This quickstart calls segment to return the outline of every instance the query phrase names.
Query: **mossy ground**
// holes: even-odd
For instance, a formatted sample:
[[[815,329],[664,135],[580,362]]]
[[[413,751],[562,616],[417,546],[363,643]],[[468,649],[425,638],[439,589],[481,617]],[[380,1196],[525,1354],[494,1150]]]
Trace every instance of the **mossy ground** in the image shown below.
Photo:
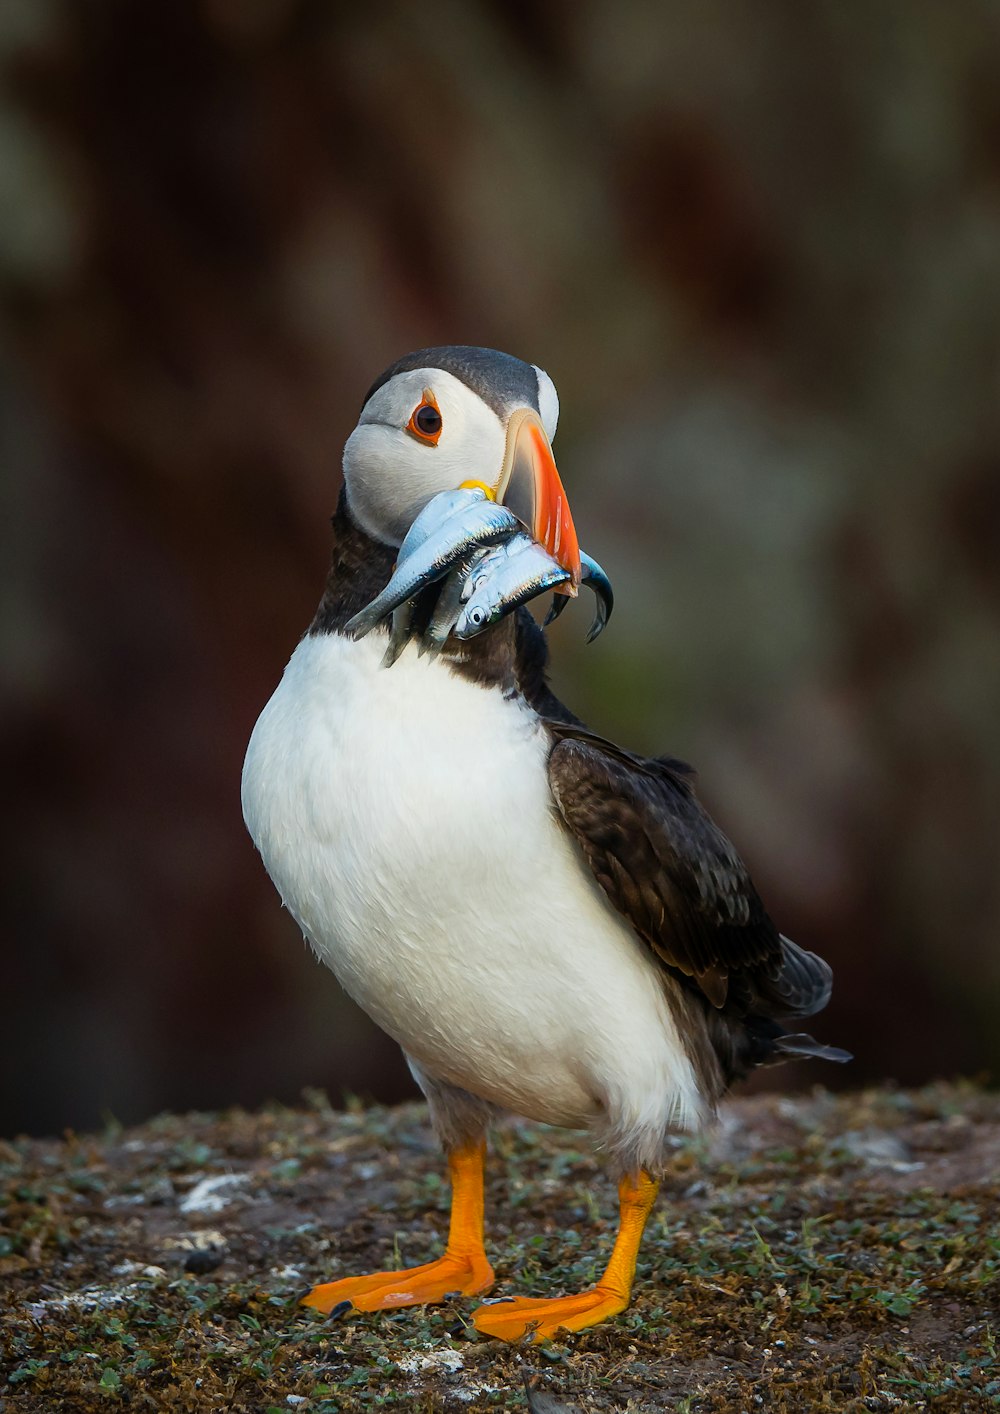
[[[537,1390],[577,1409],[711,1411],[981,1410],[1000,1405],[1000,1099],[971,1087],[937,1087],[920,1092],[734,1100],[714,1134],[677,1143],[640,1260],[634,1305],[614,1322],[547,1348],[512,1348],[479,1339],[467,1323],[472,1302],[329,1322],[295,1305],[311,1280],[429,1259],[439,1250],[448,1205],[443,1167],[420,1106],[335,1113],[317,1096],[306,1109],[162,1117],[140,1128],[57,1142],[20,1141],[0,1146],[3,1226],[0,1230],[0,1410],[53,1413],[115,1409],[323,1414],[381,1407],[434,1411],[525,1407],[524,1375],[537,1374]],[[591,1282],[607,1255],[614,1217],[614,1188],[579,1137],[521,1124],[495,1136],[488,1192],[489,1247],[502,1293],[556,1294]]]

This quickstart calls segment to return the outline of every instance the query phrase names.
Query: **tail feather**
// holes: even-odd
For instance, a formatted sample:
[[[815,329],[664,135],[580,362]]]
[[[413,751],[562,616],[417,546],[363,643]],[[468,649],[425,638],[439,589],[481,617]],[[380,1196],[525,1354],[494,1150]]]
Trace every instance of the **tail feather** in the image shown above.
[[[754,978],[754,984],[760,1001],[765,1002],[767,1014],[785,1018],[812,1016],[825,1008],[832,992],[832,969],[821,957],[800,947],[782,934],[782,957],[776,975]]]
[[[799,1057],[814,1058],[839,1063],[846,1063],[853,1059],[852,1054],[843,1049],[826,1045],[817,1041],[806,1033],[782,1034],[774,1039],[773,1047],[780,1057]]]

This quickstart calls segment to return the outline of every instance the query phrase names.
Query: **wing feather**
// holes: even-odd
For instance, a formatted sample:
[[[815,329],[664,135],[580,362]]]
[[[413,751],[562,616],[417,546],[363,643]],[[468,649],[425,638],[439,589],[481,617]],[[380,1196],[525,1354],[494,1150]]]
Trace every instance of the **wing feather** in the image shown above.
[[[737,851],[701,807],[693,791],[691,767],[670,757],[643,758],[593,733],[553,694],[546,675],[548,652],[544,635],[523,606],[515,622],[517,676],[521,692],[542,718],[554,741],[547,768],[553,801],[609,900],[675,977],[680,974],[703,995],[720,1025],[712,1028],[717,1048],[734,1052],[728,1071],[743,1074],[748,1066],[735,1055],[741,1049],[754,1065],[773,1053],[782,1020],[813,1015],[829,1001],[832,974],[825,961],[782,936],[772,922]]]
[[[717,1009],[729,1004],[774,1015],[807,1015],[821,1008],[829,994],[830,971],[823,961],[783,938],[771,920],[738,853],[696,800],[687,768],[667,758],[641,758],[571,723],[548,722],[554,741],[548,764],[550,789],[561,817],[576,838],[600,886],[617,909],[667,966],[691,979]]]

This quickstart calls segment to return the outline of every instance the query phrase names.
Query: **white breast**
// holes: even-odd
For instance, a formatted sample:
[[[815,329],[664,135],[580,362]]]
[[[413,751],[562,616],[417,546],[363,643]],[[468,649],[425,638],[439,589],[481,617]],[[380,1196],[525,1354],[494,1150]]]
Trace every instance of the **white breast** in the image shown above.
[[[385,639],[376,634],[357,642],[332,634],[303,638],[253,732],[244,767],[242,795],[246,823],[284,902],[317,952],[359,1004],[433,1075],[530,1117],[559,1124],[597,1123],[613,1139],[640,1129],[660,1138],[668,1124],[694,1125],[701,1117],[697,1089],[650,956],[605,898],[553,810],[546,773],[547,737],[535,714],[522,702],[473,684],[412,647],[389,669],[379,667]]]

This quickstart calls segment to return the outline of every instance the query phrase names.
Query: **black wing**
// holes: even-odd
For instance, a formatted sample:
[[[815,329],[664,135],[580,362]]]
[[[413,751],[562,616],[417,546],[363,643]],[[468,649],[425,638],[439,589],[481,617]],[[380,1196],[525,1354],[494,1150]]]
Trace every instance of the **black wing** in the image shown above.
[[[768,915],[747,870],[732,844],[704,811],[693,790],[691,767],[670,758],[643,758],[591,733],[553,694],[546,678],[547,644],[531,617],[522,609],[517,624],[517,672],[521,690],[544,719],[553,741],[547,768],[553,800],[610,901],[667,967],[691,980],[714,1008],[776,1019],[810,1015],[826,1006],[833,977],[825,961],[782,936]]]
[[[549,729],[555,738],[548,767],[553,799],[610,901],[667,965],[694,980],[713,1006],[722,1007],[730,997],[730,979],[736,973],[742,981],[776,979],[783,969],[785,946],[735,849],[705,813],[693,793],[687,768],[674,761],[636,757],[576,727],[552,722]]]

